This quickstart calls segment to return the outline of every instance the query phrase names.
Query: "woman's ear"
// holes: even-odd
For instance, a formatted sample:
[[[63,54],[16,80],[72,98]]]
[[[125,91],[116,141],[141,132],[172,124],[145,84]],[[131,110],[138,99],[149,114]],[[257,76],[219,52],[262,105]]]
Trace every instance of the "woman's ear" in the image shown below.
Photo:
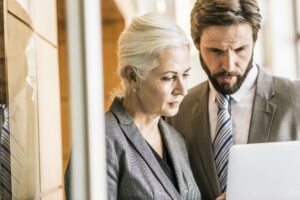
[[[138,82],[137,81],[137,75],[135,71],[132,66],[127,66],[126,68],[125,66],[124,73],[125,77],[130,84]]]

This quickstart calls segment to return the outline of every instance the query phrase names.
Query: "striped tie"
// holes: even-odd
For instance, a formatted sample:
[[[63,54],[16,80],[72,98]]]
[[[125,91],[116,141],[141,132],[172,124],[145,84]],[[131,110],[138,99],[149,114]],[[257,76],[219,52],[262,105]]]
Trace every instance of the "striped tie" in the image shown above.
[[[219,108],[218,115],[218,120],[216,128],[216,135],[215,139],[213,143],[213,148],[216,167],[220,184],[223,193],[226,191],[227,174],[228,162],[228,156],[230,147],[233,145],[232,126],[231,116],[228,110],[230,97],[228,95],[224,96],[218,93],[217,92],[216,99]]]
[[[1,152],[0,158],[1,166],[1,185],[0,189],[2,200],[8,200],[12,199],[11,184],[11,175],[10,154],[10,142],[9,121],[9,115],[8,111],[7,106],[3,105],[1,105],[1,110],[3,110],[3,122],[1,130],[1,144],[0,148]]]

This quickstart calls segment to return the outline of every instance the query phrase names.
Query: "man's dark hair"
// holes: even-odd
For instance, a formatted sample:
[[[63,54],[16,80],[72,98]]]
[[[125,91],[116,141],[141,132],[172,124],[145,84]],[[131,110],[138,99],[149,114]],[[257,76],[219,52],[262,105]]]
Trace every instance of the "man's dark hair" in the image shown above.
[[[191,34],[195,45],[198,50],[199,48],[199,44],[201,39],[201,35],[203,31],[206,27],[217,25],[221,25],[226,26],[238,24],[247,23],[252,27],[253,35],[253,41],[256,42],[258,32],[260,28],[261,18],[260,11],[256,0],[196,0],[193,8],[191,12]]]

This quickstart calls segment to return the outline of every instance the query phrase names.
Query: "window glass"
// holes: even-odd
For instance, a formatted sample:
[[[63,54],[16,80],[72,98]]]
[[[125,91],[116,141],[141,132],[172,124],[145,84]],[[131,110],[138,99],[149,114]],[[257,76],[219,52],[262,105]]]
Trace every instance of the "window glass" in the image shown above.
[[[9,142],[10,154],[11,188],[13,199],[36,199],[39,195],[39,179],[38,132],[36,86],[36,72],[34,44],[34,39],[31,27],[31,18],[23,6],[14,1],[10,1],[8,8],[18,14],[11,14],[11,12],[3,11],[3,5],[0,12],[5,14],[5,17],[1,16],[1,69],[1,78],[4,78],[5,85],[1,83],[1,87],[5,88],[5,90],[1,88],[2,95],[5,95],[6,99],[5,103],[8,107],[9,119]],[[23,16],[21,20],[16,16]]]

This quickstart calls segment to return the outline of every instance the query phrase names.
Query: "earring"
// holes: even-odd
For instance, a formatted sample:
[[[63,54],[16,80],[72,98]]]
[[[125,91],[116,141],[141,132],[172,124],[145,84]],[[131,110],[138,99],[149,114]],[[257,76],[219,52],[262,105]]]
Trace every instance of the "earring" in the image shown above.
[[[133,91],[134,94],[136,92],[136,88],[134,86]]]

